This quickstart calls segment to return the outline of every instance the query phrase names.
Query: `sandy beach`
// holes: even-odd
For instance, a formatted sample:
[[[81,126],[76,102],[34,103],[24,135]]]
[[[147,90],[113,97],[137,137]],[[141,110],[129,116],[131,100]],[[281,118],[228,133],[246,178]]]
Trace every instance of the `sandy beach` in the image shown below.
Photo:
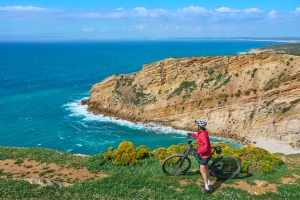
[[[256,138],[252,138],[250,139],[254,142],[252,145],[262,148],[273,153],[282,153],[287,155],[290,154],[295,154],[300,153],[300,149],[298,148],[294,148],[292,147],[288,144],[274,139],[262,137],[258,137]]]

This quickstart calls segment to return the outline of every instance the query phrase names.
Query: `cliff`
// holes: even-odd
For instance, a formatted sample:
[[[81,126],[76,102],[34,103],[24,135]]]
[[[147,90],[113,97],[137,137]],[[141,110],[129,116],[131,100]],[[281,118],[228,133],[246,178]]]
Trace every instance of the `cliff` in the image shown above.
[[[189,130],[193,129],[193,121],[198,118],[205,118],[208,122],[208,129],[212,135],[242,140],[253,140],[253,138],[262,137],[276,139],[294,146],[300,146],[300,57],[295,55],[277,54],[253,54],[249,53],[244,55],[228,56],[174,58],[169,58],[143,66],[140,72],[130,74],[114,75],[94,85],[90,91],[90,98],[84,102],[88,105],[88,110],[96,114],[102,114],[132,121],[155,122],[173,127],[178,129]]]

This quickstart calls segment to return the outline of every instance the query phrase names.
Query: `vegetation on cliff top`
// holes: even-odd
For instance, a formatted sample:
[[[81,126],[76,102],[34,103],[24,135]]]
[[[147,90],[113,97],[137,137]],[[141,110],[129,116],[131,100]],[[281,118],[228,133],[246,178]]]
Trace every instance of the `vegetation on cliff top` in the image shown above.
[[[41,163],[56,163],[62,166],[66,166],[78,168],[86,168],[95,173],[99,172],[108,174],[108,177],[100,179],[93,179],[86,181],[76,182],[73,186],[65,188],[60,188],[52,186],[44,187],[30,184],[26,181],[18,179],[11,179],[12,175],[5,172],[1,165],[0,174],[0,197],[14,199],[18,198],[69,199],[98,199],[176,199],[198,199],[200,194],[199,184],[203,184],[196,164],[192,166],[191,172],[189,175],[177,177],[170,177],[163,174],[160,168],[159,156],[181,151],[185,148],[185,144],[173,145],[168,148],[160,148],[151,152],[147,147],[143,146],[135,148],[133,144],[129,142],[123,142],[116,151],[111,148],[106,152],[87,157],[69,154],[47,149],[29,148],[18,148],[4,147],[0,148],[0,160],[4,161],[8,159],[18,160],[17,164],[22,166],[24,160],[35,160]],[[254,168],[249,167],[249,173],[245,173],[241,174],[235,179],[223,181],[219,181],[212,177],[211,180],[214,185],[215,189],[211,195],[207,196],[200,196],[204,199],[239,199],[252,198],[259,199],[282,198],[295,199],[299,198],[300,182],[300,172],[299,163],[300,155],[292,155],[284,157],[287,162],[274,168],[275,171],[267,173],[258,172],[255,169],[259,164],[253,166]],[[278,156],[269,153],[261,149],[247,146],[237,150],[225,144],[217,143],[213,145],[222,145],[224,154],[234,155],[240,158],[244,156],[251,156],[245,159],[259,160],[270,159],[277,163]],[[132,161],[136,164],[117,163],[118,158]],[[104,155],[107,153],[115,154],[113,159],[108,161]],[[268,185],[276,185],[275,190],[268,190]],[[50,178],[53,172],[49,170],[49,172],[44,176]],[[134,159],[128,155],[133,149]],[[240,184],[248,186],[244,188],[237,188]],[[289,184],[283,183],[287,180],[292,180]],[[260,186],[258,180],[265,184]],[[69,181],[67,180],[56,180],[59,181]]]
[[[79,182],[70,187],[64,188],[60,188],[52,186],[42,187],[30,184],[26,181],[11,178],[3,169],[0,169],[0,197],[13,199],[17,198],[62,199],[153,199],[243,199],[247,198],[254,199],[267,199],[271,198],[278,199],[282,198],[295,199],[299,198],[300,182],[300,172],[299,163],[300,155],[285,156],[286,164],[281,164],[274,168],[275,171],[267,173],[258,172],[254,169],[259,165],[259,161],[267,159],[268,161],[277,163],[278,156],[269,153],[261,149],[247,146],[239,149],[241,150],[234,149],[225,144],[213,144],[216,145],[222,145],[224,154],[234,155],[238,157],[249,156],[249,158],[244,157],[244,159],[258,161],[253,169],[249,167],[252,172],[240,174],[241,175],[235,179],[225,181],[227,182],[215,180],[212,176],[211,180],[214,185],[215,189],[211,195],[203,197],[200,193],[199,184],[203,184],[197,166],[194,161],[190,174],[185,176],[175,177],[168,177],[161,172],[158,156],[167,152],[172,153],[181,151],[185,148],[185,144],[173,145],[166,149],[160,148],[150,152],[148,148],[144,146],[135,148],[133,144],[129,142],[123,142],[118,149],[114,150],[110,147],[107,153],[115,154],[113,160],[106,160],[103,153],[87,157],[58,152],[53,150],[32,148],[0,148],[0,160],[4,161],[8,159],[19,159],[18,165],[23,165],[21,161],[28,160],[35,160],[41,162],[61,164],[62,167],[66,165],[73,166],[77,168],[87,168],[91,171],[96,172],[106,173],[110,176],[104,178]],[[128,159],[134,162],[135,164],[116,163],[117,158]],[[276,186],[274,190],[268,190],[268,184]],[[45,178],[50,176],[54,172],[49,171],[49,174],[45,174]],[[134,160],[128,154],[133,150]],[[293,181],[288,184],[284,183],[288,178]],[[248,186],[244,188],[237,188],[240,184]],[[260,185],[257,181],[264,182],[264,185]]]
[[[300,43],[294,43],[290,44],[283,44],[273,45],[261,48],[259,49],[266,50],[274,51],[278,53],[283,53],[291,55],[295,55],[300,56]],[[291,59],[290,61],[292,61]]]
[[[223,150],[222,155],[231,155],[238,158],[242,164],[242,173],[266,173],[274,171],[276,167],[282,164],[282,161],[275,155],[263,149],[257,147],[251,146],[244,146],[240,148],[235,149],[224,143],[214,143],[213,146],[221,146]],[[151,157],[157,157],[160,162],[161,162],[167,157],[173,154],[179,153],[183,153],[186,147],[185,144],[172,145],[167,148],[161,147],[151,152],[148,148],[144,146],[136,148],[134,146],[131,142],[121,142],[117,150],[113,150],[111,146],[107,152],[102,155],[104,159],[111,162],[116,165],[120,165],[137,164],[139,160]],[[194,141],[193,146],[197,146]],[[213,155],[217,157],[219,155]]]

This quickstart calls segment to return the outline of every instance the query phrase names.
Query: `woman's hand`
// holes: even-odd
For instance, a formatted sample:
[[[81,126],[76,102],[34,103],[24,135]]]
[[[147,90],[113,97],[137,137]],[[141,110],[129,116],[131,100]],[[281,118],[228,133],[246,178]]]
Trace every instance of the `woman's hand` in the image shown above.
[[[191,133],[187,133],[186,137],[189,138],[191,137]]]

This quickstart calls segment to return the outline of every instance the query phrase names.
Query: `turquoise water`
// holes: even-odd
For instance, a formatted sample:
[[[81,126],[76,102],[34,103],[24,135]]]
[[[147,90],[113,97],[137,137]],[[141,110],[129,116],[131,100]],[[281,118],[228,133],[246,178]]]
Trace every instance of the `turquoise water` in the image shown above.
[[[96,116],[86,112],[84,106],[77,105],[81,99],[89,96],[88,92],[92,85],[113,74],[129,73],[139,71],[143,63],[149,63],[169,57],[236,54],[255,48],[276,43],[274,42],[242,41],[223,41],[217,40],[205,41],[200,40],[196,41],[165,41],[89,42],[27,43],[0,43],[0,146],[35,147],[50,148],[75,153],[92,154],[104,151],[110,146],[117,147],[120,142],[126,140],[132,141],[136,146],[146,145],[153,149],[163,146],[185,142],[184,132],[171,129],[170,127],[163,127],[153,124],[135,124],[102,116]],[[234,141],[222,140],[234,146],[239,146]],[[213,137],[213,142],[221,140]]]

